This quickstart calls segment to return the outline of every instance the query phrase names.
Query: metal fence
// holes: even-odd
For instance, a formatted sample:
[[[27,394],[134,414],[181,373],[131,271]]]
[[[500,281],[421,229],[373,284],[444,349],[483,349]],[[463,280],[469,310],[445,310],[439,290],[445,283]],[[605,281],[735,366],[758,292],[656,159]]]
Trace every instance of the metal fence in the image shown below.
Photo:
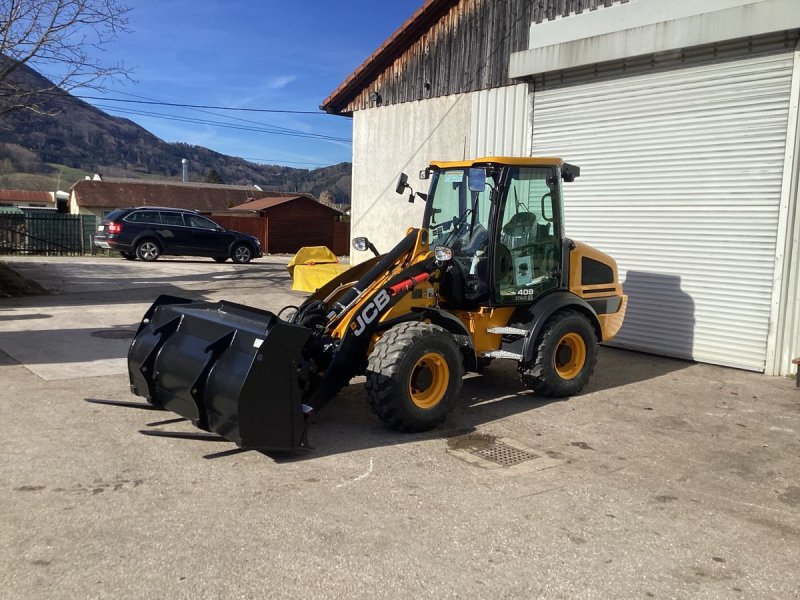
[[[62,214],[49,211],[23,211],[22,214],[0,214],[0,254],[23,255],[73,256],[92,252],[91,235],[95,226],[95,217],[91,215],[76,215]]]

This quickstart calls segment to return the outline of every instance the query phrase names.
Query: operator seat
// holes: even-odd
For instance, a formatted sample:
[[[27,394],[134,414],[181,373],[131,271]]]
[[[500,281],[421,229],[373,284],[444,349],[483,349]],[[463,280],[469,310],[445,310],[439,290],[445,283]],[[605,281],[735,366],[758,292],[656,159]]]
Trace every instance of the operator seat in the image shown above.
[[[535,243],[538,231],[537,224],[537,218],[535,214],[530,212],[520,212],[513,215],[509,221],[502,227],[501,236],[501,241],[508,249],[512,251]]]

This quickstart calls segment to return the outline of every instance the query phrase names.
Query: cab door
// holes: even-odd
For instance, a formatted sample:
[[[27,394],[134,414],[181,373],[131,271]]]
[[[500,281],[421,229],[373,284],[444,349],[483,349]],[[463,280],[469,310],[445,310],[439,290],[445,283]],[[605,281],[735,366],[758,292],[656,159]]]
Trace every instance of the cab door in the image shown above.
[[[561,241],[563,237],[561,222],[561,177],[556,167],[530,167],[514,166],[508,168],[505,184],[505,192],[498,209],[497,225],[494,229],[493,261],[493,298],[496,305],[528,303],[543,293],[561,285]]]

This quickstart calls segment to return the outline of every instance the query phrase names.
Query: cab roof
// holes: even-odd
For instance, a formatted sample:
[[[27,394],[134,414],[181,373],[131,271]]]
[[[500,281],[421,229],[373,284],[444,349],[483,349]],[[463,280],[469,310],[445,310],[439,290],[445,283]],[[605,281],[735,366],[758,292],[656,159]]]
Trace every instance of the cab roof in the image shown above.
[[[565,164],[563,159],[554,157],[512,157],[492,156],[463,161],[431,161],[430,165],[437,168],[466,168],[488,164],[497,165],[528,166],[555,166],[560,167]]]

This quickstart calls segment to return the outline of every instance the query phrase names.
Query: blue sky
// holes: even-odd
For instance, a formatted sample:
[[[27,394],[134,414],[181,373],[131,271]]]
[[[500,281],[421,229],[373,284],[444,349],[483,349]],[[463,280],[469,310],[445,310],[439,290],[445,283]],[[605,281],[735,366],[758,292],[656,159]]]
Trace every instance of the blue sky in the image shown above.
[[[133,69],[134,82],[113,85],[107,92],[108,98],[142,99],[191,104],[286,110],[317,111],[320,103],[416,10],[423,4],[423,0],[342,0],[338,2],[257,0],[128,0],[130,31],[105,47],[101,60],[111,63],[121,61]],[[208,111],[86,100],[110,113],[132,119],[165,141],[191,143],[258,162],[304,168],[312,168],[351,160],[351,143],[223,128],[215,125],[181,122],[180,118],[230,122],[246,127],[279,127],[315,135],[352,139],[351,119],[321,114],[301,115]],[[158,113],[172,118],[135,114],[126,111]],[[252,120],[262,125],[230,119]]]

